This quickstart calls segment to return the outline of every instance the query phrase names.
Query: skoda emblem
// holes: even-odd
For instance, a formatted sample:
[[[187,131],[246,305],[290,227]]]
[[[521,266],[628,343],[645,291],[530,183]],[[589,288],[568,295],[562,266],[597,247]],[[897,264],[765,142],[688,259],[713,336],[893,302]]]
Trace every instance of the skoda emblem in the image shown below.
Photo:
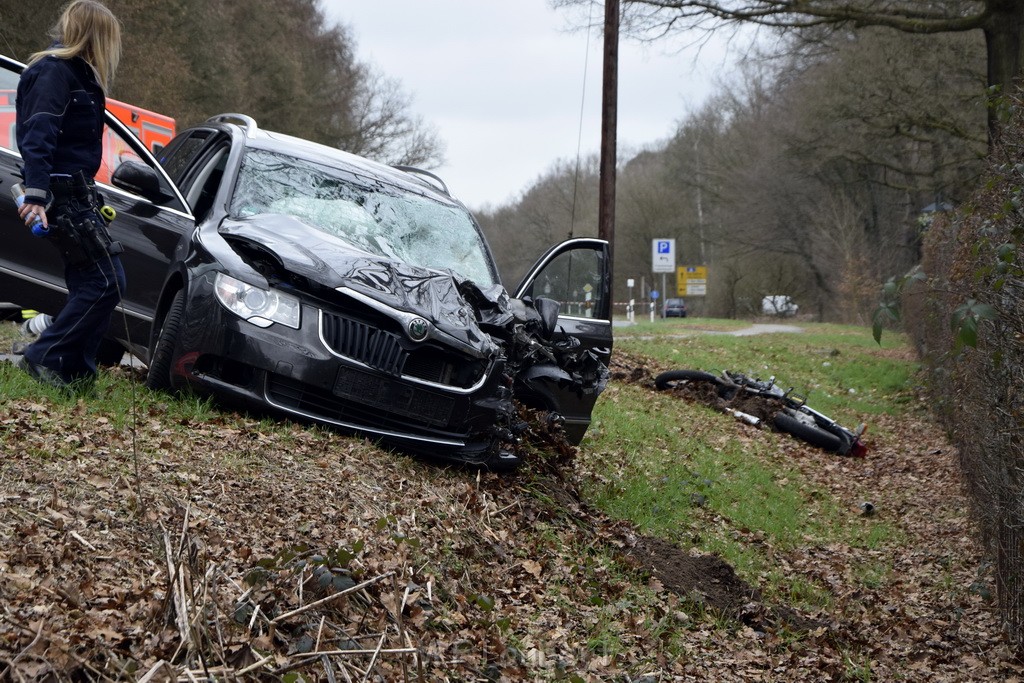
[[[408,325],[409,336],[415,341],[422,341],[427,336],[428,330],[428,323],[425,319],[417,317],[411,320]]]

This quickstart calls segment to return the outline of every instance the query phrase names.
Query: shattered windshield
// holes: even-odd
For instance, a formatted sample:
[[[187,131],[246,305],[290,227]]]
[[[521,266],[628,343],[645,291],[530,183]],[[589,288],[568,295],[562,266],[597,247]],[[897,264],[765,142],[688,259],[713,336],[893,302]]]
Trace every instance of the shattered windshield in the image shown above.
[[[288,214],[325,233],[341,239],[367,252],[421,267],[452,271],[483,286],[497,283],[481,236],[469,214],[461,207],[374,180],[358,177],[350,172],[306,160],[250,148],[242,165],[230,208],[232,217],[242,218],[264,213]]]

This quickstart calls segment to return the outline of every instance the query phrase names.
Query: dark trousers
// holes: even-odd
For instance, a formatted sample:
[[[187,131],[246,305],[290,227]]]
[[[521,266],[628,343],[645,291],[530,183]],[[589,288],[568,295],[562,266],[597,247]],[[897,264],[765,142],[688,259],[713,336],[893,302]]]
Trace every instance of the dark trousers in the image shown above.
[[[68,290],[68,300],[51,325],[44,330],[38,339],[24,350],[26,360],[55,372],[67,383],[92,379],[98,374],[95,359],[100,344],[108,328],[111,315],[120,300],[125,287],[125,275],[118,256],[109,256],[89,265],[79,267],[65,266],[65,277]]]

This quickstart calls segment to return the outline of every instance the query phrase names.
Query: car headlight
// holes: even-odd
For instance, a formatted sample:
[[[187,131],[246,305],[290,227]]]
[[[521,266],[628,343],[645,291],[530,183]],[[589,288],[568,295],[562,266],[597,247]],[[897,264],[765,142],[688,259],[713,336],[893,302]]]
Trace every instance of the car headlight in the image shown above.
[[[300,326],[300,303],[297,298],[274,290],[268,290],[253,286],[222,273],[217,273],[215,281],[215,292],[220,303],[233,313],[253,324],[265,328],[274,323],[278,323],[296,329]]]

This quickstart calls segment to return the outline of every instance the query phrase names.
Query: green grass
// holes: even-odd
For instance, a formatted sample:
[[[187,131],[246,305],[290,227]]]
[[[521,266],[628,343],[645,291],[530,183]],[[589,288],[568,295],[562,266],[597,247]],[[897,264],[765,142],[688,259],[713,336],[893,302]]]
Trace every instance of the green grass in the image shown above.
[[[733,325],[734,321],[688,319],[686,324],[671,323],[644,327],[616,328],[615,347],[649,356],[667,369],[684,368],[699,369],[717,373],[727,369],[764,379],[775,375],[779,384],[805,396],[814,408],[839,418],[845,414],[899,414],[910,401],[906,389],[920,367],[907,359],[907,341],[903,335],[890,334],[883,337],[882,346],[876,345],[869,328],[826,324],[800,324],[802,333],[775,333],[750,336],[698,333],[696,329],[736,329],[750,324]]]
[[[779,441],[790,437],[760,432],[752,438],[736,428],[734,419],[708,408],[634,385],[613,385],[597,404],[593,425],[580,453],[589,477],[585,494],[612,517],[631,520],[646,532],[723,556],[747,579],[756,580],[769,596],[797,606],[827,607],[833,599],[825,586],[778,571],[774,554],[806,546],[826,547],[835,543],[869,550],[900,541],[900,533],[883,521],[873,519],[850,525],[847,505],[809,482],[779,454]],[[703,321],[688,318],[685,325],[663,323],[653,332],[637,325],[616,336],[616,349],[649,356],[660,369],[692,368],[716,371],[731,369],[762,377],[775,375],[784,386],[797,386],[815,408],[852,426],[874,414],[899,414],[915,405],[912,389],[918,369],[901,336],[889,334],[880,348],[866,328],[800,323],[805,332],[741,337],[719,334],[678,335],[680,330],[700,328]],[[872,565],[857,569],[864,585],[877,585],[888,578],[886,568]],[[718,329],[719,320],[703,326]]]
[[[252,423],[253,419],[230,411],[218,410],[211,399],[186,392],[176,396],[147,389],[140,377],[129,381],[127,368],[102,371],[98,376],[93,394],[86,398],[77,397],[37,382],[10,363],[0,363],[0,408],[11,401],[31,401],[38,404],[50,419],[40,419],[35,428],[46,431],[60,428],[60,416],[73,414],[91,416],[126,434],[153,428],[149,423],[156,421],[165,435],[162,440],[171,443],[178,439],[190,438],[190,432],[198,425],[211,422],[226,423]],[[294,428],[290,422],[262,418],[253,431],[266,434],[274,434],[287,442]],[[21,339],[16,322],[2,322],[0,326],[0,350],[7,351],[13,341]],[[40,457],[52,458],[67,455],[74,448],[74,442],[70,441],[53,451],[40,452]],[[241,457],[247,467],[248,459],[244,453]]]

